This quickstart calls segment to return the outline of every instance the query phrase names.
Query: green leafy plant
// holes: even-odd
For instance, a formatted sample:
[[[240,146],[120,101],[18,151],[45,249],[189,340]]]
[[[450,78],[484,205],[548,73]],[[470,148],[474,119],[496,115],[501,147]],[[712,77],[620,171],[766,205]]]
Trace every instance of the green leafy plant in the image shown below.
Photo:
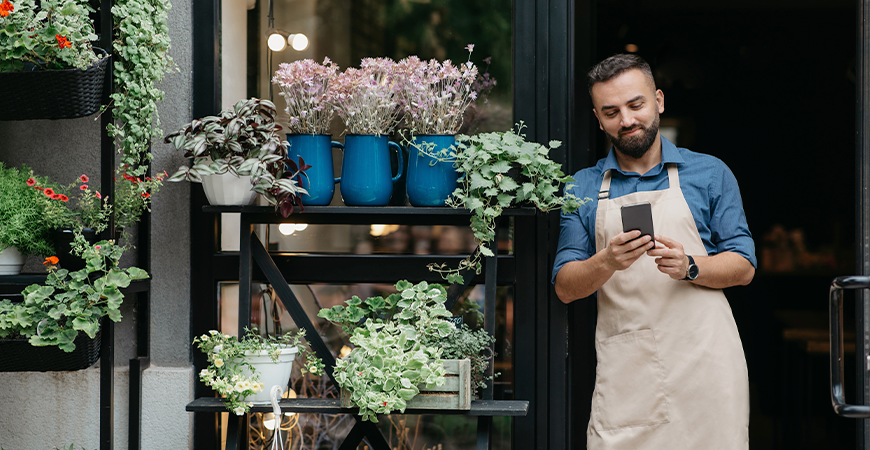
[[[50,235],[51,229],[42,219],[44,211],[40,203],[43,193],[30,187],[27,183],[32,177],[32,170],[25,165],[18,168],[8,168],[0,161],[0,251],[14,245],[22,254],[33,255],[50,255],[54,253]]]
[[[119,143],[123,162],[129,166],[128,172],[135,176],[142,176],[147,168],[143,165],[152,159],[149,149],[152,141],[162,136],[157,105],[166,95],[157,86],[174,64],[169,54],[170,44],[167,15],[171,5],[168,0],[115,0],[112,9],[115,34],[113,45],[114,78],[115,86],[112,96],[114,124],[108,125],[108,131]]]
[[[545,212],[558,208],[567,213],[571,213],[591,199],[580,199],[571,194],[559,195],[560,184],[576,181],[571,177],[564,174],[559,164],[549,159],[549,152],[562,144],[558,141],[550,141],[548,146],[526,141],[522,132],[523,126],[521,122],[512,131],[484,133],[471,136],[458,135],[456,149],[445,157],[455,159],[454,165],[459,173],[464,174],[457,188],[446,203],[453,208],[466,208],[472,212],[471,227],[478,246],[476,251],[460,263],[458,268],[450,268],[443,264],[432,263],[428,265],[429,269],[439,273],[450,283],[463,283],[462,270],[471,269],[479,274],[481,270],[481,257],[495,255],[488,245],[495,240],[495,222],[506,208],[528,203]]]
[[[0,4],[0,72],[8,72],[28,70],[51,70],[75,68],[85,69],[98,59],[91,46],[91,42],[97,39],[89,14],[93,10],[86,0],[3,0]]]
[[[99,330],[101,319],[105,316],[116,322],[121,320],[120,309],[124,296],[120,289],[128,287],[133,280],[145,279],[149,277],[145,271],[135,267],[120,269],[117,264],[124,252],[124,247],[117,246],[111,241],[102,241],[90,246],[80,233],[76,233],[73,251],[86,261],[86,268],[73,272],[55,267],[58,260],[55,256],[45,258],[48,274],[45,285],[33,284],[23,290],[24,302],[14,304],[8,299],[0,300],[0,338],[15,337],[27,337],[31,345],[38,346],[58,345],[61,350],[72,352],[75,348],[74,340],[80,331],[93,338]]]
[[[286,143],[278,132],[283,128],[276,123],[277,111],[274,104],[267,100],[252,98],[237,102],[232,109],[223,111],[219,116],[210,116],[194,121],[166,137],[165,141],[172,144],[176,149],[184,151],[184,156],[193,159],[193,167],[182,166],[167,180],[201,182],[203,176],[228,173],[238,176],[251,176],[254,190],[262,195],[286,217],[293,211],[294,204],[301,205],[300,195],[308,192],[297,183],[308,167],[300,157],[299,165],[287,158]]]
[[[200,372],[199,379],[224,397],[224,403],[228,410],[240,416],[250,411],[251,403],[246,403],[245,399],[249,396],[262,391],[264,387],[255,368],[245,358],[245,352],[267,351],[272,361],[277,362],[282,351],[295,346],[305,361],[301,369],[303,374],[308,373],[315,375],[323,375],[323,364],[301,341],[305,334],[304,329],[277,336],[261,336],[256,328],[246,329],[242,339],[213,330],[194,339],[193,343],[207,355],[209,366]],[[254,374],[248,377],[247,373]]]
[[[460,328],[455,328],[448,336],[441,338],[426,337],[422,339],[424,345],[434,346],[442,348],[442,359],[470,359],[471,367],[472,385],[475,389],[475,397],[478,398],[477,389],[486,389],[487,381],[500,374],[496,373],[491,377],[486,377],[486,369],[495,355],[490,351],[490,345],[495,342],[495,337],[490,335],[483,329],[472,330],[467,324],[462,324]]]
[[[350,335],[350,341],[355,347],[348,357],[337,360],[334,373],[337,383],[349,393],[351,402],[359,408],[359,412],[365,420],[377,422],[377,414],[387,414],[395,410],[404,411],[408,401],[419,393],[419,385],[423,384],[430,388],[444,384],[444,371],[440,348],[422,343],[426,339],[433,340],[448,336],[454,329],[453,324],[443,319],[451,315],[445,308],[446,290],[440,285],[423,282],[416,285],[404,280],[394,286],[399,292],[385,298],[380,296],[364,300],[354,296],[341,305],[319,311],[318,316],[338,325]]]

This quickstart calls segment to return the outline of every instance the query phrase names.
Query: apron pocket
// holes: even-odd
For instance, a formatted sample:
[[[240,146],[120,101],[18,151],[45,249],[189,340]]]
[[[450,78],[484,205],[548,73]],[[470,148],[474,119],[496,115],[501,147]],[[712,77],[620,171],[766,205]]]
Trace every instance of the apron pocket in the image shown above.
[[[598,359],[595,395],[595,415],[598,423],[596,427],[601,431],[612,430],[627,427],[636,427],[668,422],[668,400],[665,395],[663,367],[657,353],[655,336],[652,330],[641,330],[614,336],[600,342],[598,346]]]

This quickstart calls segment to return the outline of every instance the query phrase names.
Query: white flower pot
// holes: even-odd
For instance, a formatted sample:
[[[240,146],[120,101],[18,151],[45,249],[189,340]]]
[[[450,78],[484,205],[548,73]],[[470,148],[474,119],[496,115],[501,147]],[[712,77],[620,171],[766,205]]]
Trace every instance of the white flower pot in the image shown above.
[[[24,256],[13,246],[0,251],[0,275],[18,275],[20,272],[24,264]]]
[[[259,375],[259,380],[264,386],[263,390],[258,393],[247,397],[245,401],[256,403],[270,403],[269,397],[272,386],[277,385],[281,387],[282,391],[286,392],[293,366],[293,362],[298,351],[298,347],[283,347],[277,362],[273,362],[267,351],[251,352],[245,352],[245,358],[254,368]],[[245,376],[251,376],[246,367],[244,371]]]
[[[207,199],[211,205],[249,205],[253,203],[256,197],[257,193],[252,190],[251,177],[247,176],[238,177],[228,172],[224,174],[219,174],[204,176],[202,183]]]

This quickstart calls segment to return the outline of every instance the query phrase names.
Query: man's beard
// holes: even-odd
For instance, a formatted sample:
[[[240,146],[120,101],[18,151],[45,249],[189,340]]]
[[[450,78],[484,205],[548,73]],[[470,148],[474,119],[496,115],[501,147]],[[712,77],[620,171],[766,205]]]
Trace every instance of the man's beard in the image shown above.
[[[654,142],[659,130],[660,118],[657,112],[654,120],[649,129],[640,124],[628,129],[622,128],[620,132],[630,132],[639,127],[643,131],[637,135],[627,137],[613,136],[606,132],[616,150],[625,155],[635,159],[639,159],[647,153]]]

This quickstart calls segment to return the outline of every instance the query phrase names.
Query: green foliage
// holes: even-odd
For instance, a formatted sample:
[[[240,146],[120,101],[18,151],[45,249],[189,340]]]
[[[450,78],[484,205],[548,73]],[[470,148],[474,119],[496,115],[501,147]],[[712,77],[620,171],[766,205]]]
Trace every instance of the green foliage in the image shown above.
[[[33,255],[52,255],[54,251],[50,236],[51,229],[41,220],[44,212],[39,202],[39,198],[43,193],[27,185],[27,180],[32,177],[32,170],[26,166],[22,166],[18,169],[5,167],[0,161],[0,251],[14,245],[22,254]]]
[[[237,102],[232,109],[221,112],[220,116],[210,116],[195,120],[165,138],[165,142],[170,143],[178,150],[184,151],[184,156],[194,160],[193,167],[181,166],[167,181],[181,181],[202,182],[202,176],[229,173],[239,176],[251,176],[254,190],[262,195],[286,217],[292,210],[292,204],[298,200],[297,195],[308,193],[296,181],[306,168],[301,160],[297,171],[286,171],[285,166],[297,167],[295,162],[286,159],[287,155],[286,143],[279,132],[283,128],[276,123],[277,111],[274,104],[267,100],[253,98]]]
[[[249,396],[262,391],[264,386],[259,380],[259,375],[255,368],[245,359],[245,352],[267,351],[272,361],[277,362],[282,351],[295,346],[306,361],[301,370],[303,374],[309,372],[315,375],[323,374],[323,363],[299,341],[306,335],[304,329],[277,336],[261,336],[258,332],[258,328],[246,329],[241,341],[234,336],[222,334],[214,329],[194,339],[193,343],[207,355],[209,366],[200,372],[200,380],[224,397],[224,403],[228,410],[240,416],[250,411],[251,403],[246,403],[245,399]],[[246,372],[254,375],[246,377]]]
[[[486,369],[494,356],[490,351],[490,345],[495,342],[495,338],[482,329],[472,331],[467,324],[462,324],[461,328],[456,328],[446,337],[433,339],[428,337],[422,339],[422,344],[442,348],[442,359],[471,359],[472,387],[482,389],[486,388],[486,381],[491,378],[486,376]],[[494,377],[500,375],[496,373]]]
[[[29,338],[30,344],[36,346],[58,345],[61,350],[72,352],[75,348],[74,340],[79,332],[84,332],[93,339],[99,330],[101,318],[105,316],[116,322],[121,321],[120,306],[124,297],[120,289],[128,287],[133,280],[149,278],[145,271],[135,267],[120,270],[118,263],[124,251],[124,247],[118,247],[111,241],[101,241],[93,246],[87,243],[81,233],[76,232],[74,251],[86,261],[86,268],[73,272],[56,268],[57,257],[46,258],[46,265],[49,273],[45,285],[32,284],[23,290],[24,302],[14,303],[7,299],[0,300],[0,338],[18,335]]]
[[[495,255],[488,245],[495,241],[495,222],[505,208],[530,203],[545,213],[559,207],[564,213],[571,213],[591,199],[579,199],[572,194],[559,195],[559,184],[576,181],[570,176],[566,176],[561,169],[561,165],[549,159],[549,150],[560,147],[561,141],[550,141],[549,146],[525,141],[522,122],[513,131],[484,133],[472,136],[457,135],[455,158],[457,171],[465,175],[446,203],[451,207],[469,209],[472,213],[471,226],[478,249],[470,256],[461,262],[458,268],[451,269],[444,264],[430,264],[428,269],[438,272],[447,280],[453,283],[462,283],[463,278],[458,272],[472,268],[478,275],[481,270],[481,257]]]
[[[42,194],[37,197],[37,201],[43,210],[42,221],[50,229],[65,228],[92,228],[98,233],[103,231],[108,225],[108,219],[111,212],[111,208],[108,203],[108,198],[103,198],[98,189],[92,190],[86,175],[82,175],[68,185],[59,185],[50,181],[45,177],[34,176],[32,180],[36,183],[31,187]]]
[[[152,195],[158,192],[166,173],[152,177],[141,177],[131,176],[123,171],[128,167],[122,166],[120,172],[121,177],[116,179],[114,186],[115,198],[114,196],[115,224],[116,228],[123,228],[126,233],[129,228],[138,222],[142,214],[150,209]]]
[[[415,285],[407,281],[400,281],[395,286],[399,293],[386,297],[374,297],[363,300],[355,296],[345,302],[346,306],[339,305],[320,311],[317,315],[339,325],[351,335],[350,340],[355,346],[348,357],[337,361],[334,373],[337,383],[350,393],[351,402],[358,407],[364,420],[377,422],[377,414],[386,414],[396,410],[404,412],[407,402],[419,393],[418,385],[424,384],[428,387],[444,385],[444,372],[440,348],[424,344],[423,339],[434,340],[448,336],[455,327],[443,318],[451,316],[444,306],[447,291],[440,285],[423,282]]]
[[[3,4],[14,9],[5,17],[0,11],[0,72],[10,72],[37,69],[53,70],[74,68],[85,69],[98,59],[92,49],[91,42],[97,39],[93,26],[88,14],[93,11],[86,0],[42,0],[38,2],[31,0],[9,0]]]
[[[114,124],[108,125],[108,131],[120,144],[120,150],[123,155],[122,162],[128,165],[132,174],[138,176],[144,174],[146,164],[152,157],[149,148],[152,141],[162,136],[157,105],[164,97],[165,93],[156,87],[174,63],[169,55],[170,43],[166,14],[171,7],[169,0],[115,0],[112,9],[115,30],[114,51],[113,57],[115,89],[112,95]]]

